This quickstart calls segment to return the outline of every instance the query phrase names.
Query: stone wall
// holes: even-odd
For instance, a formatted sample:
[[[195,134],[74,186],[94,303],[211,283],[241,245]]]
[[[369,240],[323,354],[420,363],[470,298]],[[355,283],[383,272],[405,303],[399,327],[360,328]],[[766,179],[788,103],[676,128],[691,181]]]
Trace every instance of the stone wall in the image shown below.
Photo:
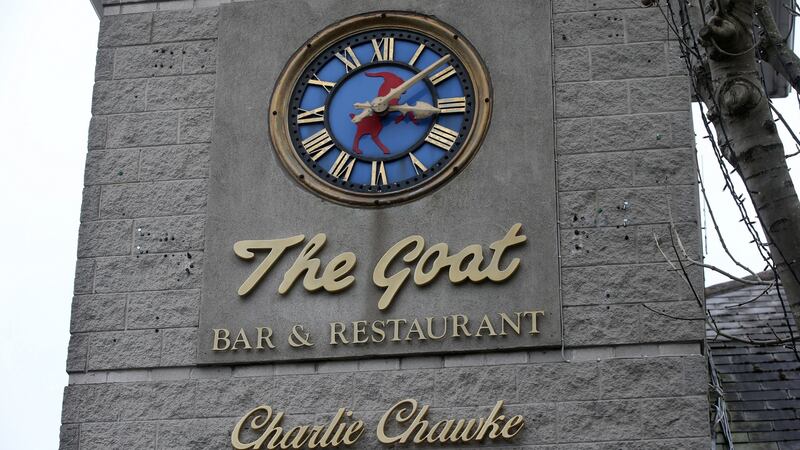
[[[521,411],[529,421],[524,433],[509,444],[524,448],[707,448],[708,438],[705,362],[700,353],[703,321],[673,319],[650,309],[686,319],[702,315],[690,290],[665,264],[653,237],[671,251],[667,224],[672,219],[686,247],[696,256],[700,253],[694,158],[688,87],[676,42],[668,41],[668,30],[659,9],[641,9],[629,0],[553,0],[556,121],[564,343],[562,350],[243,366],[195,367],[199,300],[202,277],[208,160],[214,104],[218,5],[227,1],[181,0],[155,2],[104,0],[87,158],[68,361],[69,385],[65,388],[61,448],[228,448],[233,424],[246,411],[262,402],[292,413],[288,420],[324,421],[340,406],[351,406],[373,428],[379,414],[400,398],[412,397],[433,406],[432,417],[467,416],[505,399],[509,412]],[[691,274],[702,287],[701,272]]]

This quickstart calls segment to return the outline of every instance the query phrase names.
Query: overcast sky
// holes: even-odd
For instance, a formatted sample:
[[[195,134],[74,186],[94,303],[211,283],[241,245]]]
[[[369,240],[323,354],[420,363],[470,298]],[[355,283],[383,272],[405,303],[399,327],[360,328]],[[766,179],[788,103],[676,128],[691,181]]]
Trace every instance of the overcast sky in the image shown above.
[[[85,160],[97,37],[98,20],[88,0],[0,0],[3,13],[0,17],[0,131],[5,143],[0,154],[0,192],[2,203],[0,258],[0,369],[3,393],[0,397],[0,449],[57,448],[63,387],[67,382],[65,367],[84,164]],[[721,192],[722,181],[712,156],[705,144],[700,149],[703,171],[715,209],[734,254],[759,271],[764,265],[746,244],[750,239],[734,212],[730,196]],[[708,244],[708,261],[741,274],[723,255],[712,230]],[[800,127],[797,99],[792,97],[778,101],[788,120]],[[708,273],[707,284],[722,281],[721,277]],[[799,157],[794,159],[796,185],[800,162]]]

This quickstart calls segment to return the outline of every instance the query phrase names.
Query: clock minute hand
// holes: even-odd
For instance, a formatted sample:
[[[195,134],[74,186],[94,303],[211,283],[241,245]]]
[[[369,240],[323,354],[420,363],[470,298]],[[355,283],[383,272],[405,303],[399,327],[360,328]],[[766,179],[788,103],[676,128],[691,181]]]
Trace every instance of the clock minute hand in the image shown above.
[[[377,98],[372,103],[379,108],[384,105],[388,106],[389,101],[399,97],[404,92],[413,85],[428,75],[434,70],[446,62],[451,56],[447,54],[442,57],[397,87],[391,90],[386,96]]]
[[[451,56],[448,53],[436,61],[392,90],[386,95],[382,97],[377,97],[367,104],[362,102],[353,105],[357,108],[364,110],[360,113],[352,117],[351,121],[357,124],[362,120],[376,113],[381,114],[389,109],[389,102],[398,97],[410,87],[425,77],[448,60]]]

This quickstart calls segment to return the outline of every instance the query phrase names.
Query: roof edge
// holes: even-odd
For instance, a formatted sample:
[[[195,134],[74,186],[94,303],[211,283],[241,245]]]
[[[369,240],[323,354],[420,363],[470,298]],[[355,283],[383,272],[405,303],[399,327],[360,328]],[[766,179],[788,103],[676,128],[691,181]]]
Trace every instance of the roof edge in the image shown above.
[[[740,289],[748,285],[739,281],[733,280],[713,285],[705,288],[704,291],[705,297],[713,296],[730,292]],[[757,278],[765,281],[774,280],[774,273],[771,269],[757,274]],[[755,281],[757,280],[756,276],[750,275],[741,279],[751,281]]]
[[[102,0],[90,0],[93,7],[98,17],[98,19],[102,19],[103,13],[103,9]]]

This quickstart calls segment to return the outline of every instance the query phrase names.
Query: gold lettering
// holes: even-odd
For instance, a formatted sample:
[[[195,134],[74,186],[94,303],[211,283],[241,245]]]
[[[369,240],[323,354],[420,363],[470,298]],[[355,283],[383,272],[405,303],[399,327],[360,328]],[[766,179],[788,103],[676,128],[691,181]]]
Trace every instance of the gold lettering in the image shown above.
[[[517,234],[521,227],[520,222],[513,225],[504,238],[491,244],[490,247],[494,252],[489,265],[485,271],[487,277],[491,280],[497,282],[502,281],[510,277],[516,270],[520,263],[520,258],[514,258],[505,269],[500,269],[499,265],[505,250],[511,247],[522,243],[527,240],[526,236]]]
[[[448,245],[441,242],[430,247],[421,257],[417,264],[414,274],[414,282],[419,286],[423,286],[429,284],[438,274],[440,270],[448,265]],[[436,255],[432,263],[430,271],[425,272],[425,267],[432,256]]]
[[[271,341],[271,337],[273,333],[272,329],[268,327],[257,327],[257,344],[256,349],[260,350],[265,348],[264,346],[274,350],[275,346]]]
[[[438,336],[434,334],[433,329],[432,323],[434,318],[432,317],[426,317],[427,325],[427,334],[431,339],[436,340],[442,339],[446,336],[447,332],[447,324],[448,322],[446,317],[442,318],[443,326],[444,324],[442,333]]]
[[[481,331],[488,330],[488,336],[497,336],[497,335],[491,321],[487,315],[484,315],[478,328],[475,334],[476,337],[482,337]]]
[[[424,249],[424,240],[421,236],[415,235],[401,240],[390,248],[381,258],[376,265],[373,274],[373,281],[376,286],[386,288],[378,303],[378,308],[383,311],[390,306],[394,297],[405,281],[411,271],[411,268],[404,268],[391,276],[387,277],[386,272],[389,266],[396,256],[408,247],[413,246],[413,248],[402,258],[405,262],[409,263],[417,259]]]
[[[408,341],[412,340],[411,336],[412,332],[417,334],[417,340],[427,340],[423,332],[420,324],[418,320],[414,319],[407,334],[406,335],[405,340]]]
[[[385,333],[384,328],[385,324],[382,320],[377,320],[372,323],[371,327],[373,334],[371,338],[373,343],[379,343],[385,341]],[[375,338],[375,335],[377,335],[381,338],[379,340]],[[377,326],[380,325],[380,327]]]
[[[518,335],[520,334],[521,324],[520,326],[521,315],[518,311],[516,314],[517,318],[516,323],[512,322],[510,317],[504,313],[499,313],[501,320],[501,329],[500,336],[506,336],[507,334],[505,330],[505,325],[508,324],[514,332]]]
[[[321,264],[320,259],[312,257],[324,246],[326,239],[325,234],[319,233],[313,237],[303,249],[288,271],[284,275],[283,281],[279,286],[278,293],[283,294],[289,291],[299,277],[304,273],[303,285],[306,290],[312,292],[323,288],[329,292],[338,292],[350,286],[356,278],[351,275],[342,277],[352,270],[356,262],[355,254],[351,252],[346,252],[336,256],[324,269],[322,277],[316,278]]]
[[[530,311],[522,313],[523,317],[526,316],[531,316],[531,330],[529,334],[534,335],[539,333],[537,321],[537,316],[544,316],[544,311],[540,310]]]
[[[390,340],[390,341],[395,342],[400,341],[399,332],[400,325],[405,324],[407,320],[401,319],[387,319],[386,322],[394,325],[393,336]]]
[[[337,338],[344,344],[350,343],[344,335],[346,328],[345,324],[341,322],[330,322],[330,345],[338,345]]]
[[[524,418],[520,415],[515,415],[510,418],[505,424],[501,432],[501,437],[508,439],[512,438],[521,431],[524,425]]]
[[[362,320],[363,321],[358,321],[352,322],[353,328],[353,337],[352,344],[362,344],[367,342],[368,340],[365,335],[366,335],[366,326],[367,322]]]
[[[230,346],[230,334],[229,330],[222,328],[224,329],[212,329],[214,336],[212,348],[212,351],[223,351],[227,350]],[[220,342],[224,342],[224,347],[220,347]]]
[[[249,293],[257,285],[283,253],[288,248],[298,244],[305,239],[305,235],[298,235],[289,238],[270,240],[247,240],[239,241],[234,244],[234,253],[242,259],[248,260],[253,259],[255,255],[251,250],[268,250],[269,252],[265,258],[258,266],[254,272],[244,281],[238,290],[238,295],[243,296]]]
[[[468,330],[466,326],[468,324],[469,320],[465,315],[457,314],[451,316],[453,321],[453,332],[452,337],[460,337],[459,330],[467,337],[471,336],[471,334]]]
[[[252,349],[252,348],[246,335],[244,329],[240,328],[239,332],[236,338],[231,347],[231,351],[238,351],[237,344],[243,344],[242,349],[248,350]]]

